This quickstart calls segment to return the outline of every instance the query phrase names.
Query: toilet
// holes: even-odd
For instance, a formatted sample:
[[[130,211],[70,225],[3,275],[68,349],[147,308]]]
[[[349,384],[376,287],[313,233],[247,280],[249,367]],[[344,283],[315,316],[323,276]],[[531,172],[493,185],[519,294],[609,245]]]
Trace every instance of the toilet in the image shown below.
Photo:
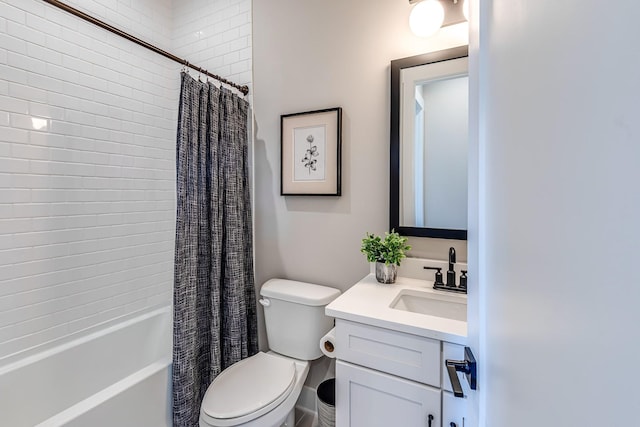
[[[259,303],[264,307],[266,329],[269,348],[269,352],[260,352],[231,366],[218,375],[208,388],[201,406],[199,426],[204,427],[295,427],[295,406],[309,370],[309,362],[322,356],[318,341],[333,327],[333,319],[324,315],[325,306],[339,296],[340,291],[334,288],[301,282],[281,279],[271,279],[262,286]]]

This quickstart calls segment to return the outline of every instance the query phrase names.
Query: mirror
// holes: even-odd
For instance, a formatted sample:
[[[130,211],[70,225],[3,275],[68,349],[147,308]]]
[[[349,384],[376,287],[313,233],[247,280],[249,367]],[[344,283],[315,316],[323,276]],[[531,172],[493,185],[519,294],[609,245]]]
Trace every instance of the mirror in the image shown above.
[[[391,102],[390,227],[402,235],[467,240],[467,183],[468,121],[468,47],[464,46],[391,61]]]

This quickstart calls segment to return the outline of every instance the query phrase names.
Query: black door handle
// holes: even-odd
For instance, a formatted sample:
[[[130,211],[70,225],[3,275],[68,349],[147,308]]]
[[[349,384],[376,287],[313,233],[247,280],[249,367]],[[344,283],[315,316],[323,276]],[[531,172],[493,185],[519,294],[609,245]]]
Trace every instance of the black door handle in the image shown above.
[[[462,361],[450,360],[446,360],[446,367],[450,380],[455,397],[464,397],[464,393],[456,373],[457,365],[463,363]]]
[[[465,360],[460,361],[456,360],[446,360],[445,363],[455,397],[464,397],[464,393],[456,372],[461,372],[465,373],[471,389],[476,391],[477,387],[477,364],[470,347],[465,347]]]
[[[457,427],[456,423],[455,422],[451,422],[450,425],[450,427]]]
[[[429,414],[428,417],[428,427],[432,427],[432,421],[434,420],[434,416],[431,414]]]

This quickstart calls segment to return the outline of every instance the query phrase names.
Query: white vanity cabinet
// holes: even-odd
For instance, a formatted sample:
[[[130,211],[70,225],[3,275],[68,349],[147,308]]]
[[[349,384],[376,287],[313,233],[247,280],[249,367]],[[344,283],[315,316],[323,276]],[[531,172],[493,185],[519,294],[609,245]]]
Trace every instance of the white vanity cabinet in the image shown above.
[[[336,365],[336,426],[367,427],[414,426],[440,426],[440,390],[435,388],[346,362],[338,361]],[[431,416],[431,424],[428,423]],[[343,398],[346,394],[347,399]]]
[[[336,427],[387,427],[391,426],[416,427],[451,427],[452,422],[458,427],[464,427],[464,399],[454,397],[443,381],[443,343],[446,347],[446,352],[457,358],[463,346],[446,343],[438,340],[346,320],[336,319],[336,347],[337,351],[336,376]]]
[[[467,397],[461,398],[455,397],[452,392],[442,391],[442,413],[443,423],[442,427],[471,427],[465,424]]]

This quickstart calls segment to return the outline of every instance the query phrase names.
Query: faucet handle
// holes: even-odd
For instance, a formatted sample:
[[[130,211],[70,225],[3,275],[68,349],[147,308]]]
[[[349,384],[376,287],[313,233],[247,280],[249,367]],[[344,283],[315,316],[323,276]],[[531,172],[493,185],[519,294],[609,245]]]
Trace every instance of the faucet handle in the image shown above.
[[[467,289],[467,270],[461,270],[460,283],[458,287],[461,289]]]
[[[434,267],[424,266],[423,269],[428,270],[436,270],[434,286],[437,285],[444,285],[442,271],[441,273],[442,268],[438,267]]]

